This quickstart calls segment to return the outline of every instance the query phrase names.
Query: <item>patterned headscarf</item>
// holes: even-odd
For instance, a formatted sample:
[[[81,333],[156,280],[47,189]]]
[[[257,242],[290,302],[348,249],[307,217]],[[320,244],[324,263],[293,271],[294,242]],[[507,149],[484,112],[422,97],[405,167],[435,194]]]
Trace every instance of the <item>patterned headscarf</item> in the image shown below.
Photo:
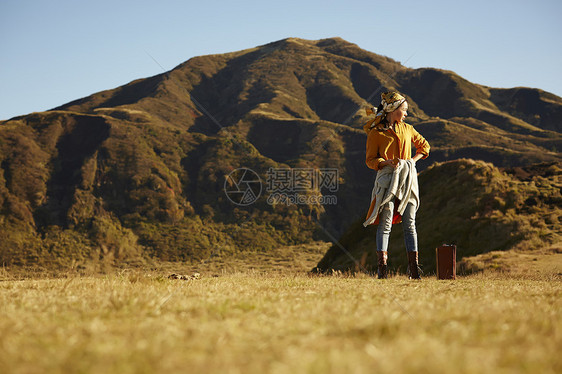
[[[377,108],[367,108],[366,111],[367,115],[375,114],[375,118],[371,120],[364,126],[364,130],[367,132],[371,129],[380,125],[384,118],[385,119],[387,114],[392,112],[402,105],[407,99],[399,93],[395,91],[389,91],[381,94],[381,104],[382,108],[379,112]]]

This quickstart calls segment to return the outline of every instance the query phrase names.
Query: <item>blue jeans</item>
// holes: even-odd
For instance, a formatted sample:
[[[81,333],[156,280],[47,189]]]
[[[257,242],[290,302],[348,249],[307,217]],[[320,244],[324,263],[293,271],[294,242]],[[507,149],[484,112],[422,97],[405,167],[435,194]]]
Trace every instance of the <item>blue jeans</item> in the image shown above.
[[[377,230],[376,237],[377,251],[388,251],[388,244],[392,226],[392,221],[394,209],[394,201],[391,201],[382,208],[379,219],[379,224]],[[406,250],[415,252],[418,251],[417,234],[415,223],[416,210],[413,204],[408,203],[402,217],[402,221]]]

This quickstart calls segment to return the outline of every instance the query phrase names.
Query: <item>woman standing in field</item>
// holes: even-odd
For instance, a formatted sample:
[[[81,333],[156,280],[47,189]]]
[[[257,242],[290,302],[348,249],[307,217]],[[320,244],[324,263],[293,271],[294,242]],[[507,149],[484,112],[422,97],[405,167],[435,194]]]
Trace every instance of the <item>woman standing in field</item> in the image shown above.
[[[363,128],[368,135],[366,146],[366,163],[368,167],[377,171],[377,175],[371,198],[371,203],[364,226],[378,223],[376,238],[378,265],[378,278],[387,278],[388,245],[392,224],[403,222],[404,237],[408,258],[410,279],[420,279],[418,264],[418,250],[416,226],[415,221],[416,212],[419,206],[419,194],[415,164],[420,159],[428,157],[430,148],[429,143],[410,125],[404,122],[407,115],[408,105],[406,98],[399,93],[390,91],[381,95],[381,103],[377,109],[368,110],[368,114],[376,114],[374,119],[370,120]],[[416,154],[412,157],[412,142],[415,146]]]

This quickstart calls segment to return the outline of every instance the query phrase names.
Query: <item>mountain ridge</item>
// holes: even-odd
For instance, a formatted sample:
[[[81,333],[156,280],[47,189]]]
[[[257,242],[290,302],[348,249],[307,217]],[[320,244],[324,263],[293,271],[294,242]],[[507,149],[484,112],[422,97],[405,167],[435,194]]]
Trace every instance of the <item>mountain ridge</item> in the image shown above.
[[[540,90],[525,88],[497,89],[474,84],[447,70],[427,68],[411,69],[390,58],[366,51],[338,37],[313,41],[289,38],[241,51],[194,57],[166,72],[81,98],[47,111],[0,121],[0,236],[5,244],[0,247],[0,261],[9,264],[24,264],[46,258],[53,264],[95,261],[137,261],[148,256],[168,260],[205,258],[218,248],[227,252],[253,248],[266,249],[281,245],[291,245],[324,238],[325,232],[338,237],[364,213],[374,173],[364,165],[365,134],[361,128],[367,118],[362,108],[378,103],[380,91],[395,89],[405,94],[411,104],[408,120],[432,145],[430,158],[417,163],[421,171],[434,163],[463,158],[481,159],[500,167],[516,167],[559,160],[562,146],[562,99]],[[225,179],[235,168],[249,167],[265,180],[270,168],[314,169],[329,168],[338,169],[337,205],[269,205],[264,195],[249,207],[234,206],[224,193]],[[70,248],[67,256],[59,243],[65,241]],[[26,257],[23,248],[35,254]]]

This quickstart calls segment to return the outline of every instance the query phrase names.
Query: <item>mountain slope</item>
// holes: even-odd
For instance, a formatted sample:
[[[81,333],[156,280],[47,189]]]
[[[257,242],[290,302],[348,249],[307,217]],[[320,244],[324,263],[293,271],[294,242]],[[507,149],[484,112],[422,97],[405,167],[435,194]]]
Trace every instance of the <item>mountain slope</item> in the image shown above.
[[[434,164],[419,175],[421,205],[417,213],[417,229],[421,264],[426,273],[435,272],[435,249],[443,244],[457,244],[457,259],[494,251],[502,251],[510,249],[536,249],[548,243],[556,243],[562,241],[562,162],[554,162],[522,168],[512,168],[501,170],[488,163],[466,159]],[[331,269],[342,270],[361,270],[376,271],[377,266],[376,245],[376,226],[363,227],[364,217],[357,220],[335,245],[331,247],[317,266],[317,271],[325,272]],[[394,225],[389,245],[389,265],[392,270],[406,272],[407,262],[401,224]]]
[[[139,261],[147,256],[170,260],[204,259],[217,251],[229,252],[252,248],[264,249],[324,238],[326,231],[337,238],[359,217],[363,216],[375,173],[364,165],[365,135],[361,127],[366,120],[363,108],[379,102],[381,92],[394,88],[407,95],[411,107],[408,119],[432,144],[431,158],[419,162],[420,171],[435,162],[467,157],[493,162],[497,166],[523,166],[533,162],[551,162],[559,159],[562,142],[559,125],[562,120],[562,99],[540,90],[523,88],[504,90],[472,84],[452,72],[435,69],[408,69],[392,59],[366,51],[339,38],[312,41],[290,38],[246,50],[226,54],[195,57],[168,72],[82,98],[51,110],[0,122],[0,261],[8,264],[85,262],[92,261]],[[337,190],[305,190],[304,195],[336,196],[337,204],[271,204],[267,199],[272,193],[266,189],[269,170],[290,168],[337,170]],[[235,206],[224,192],[229,173],[240,167],[250,168],[261,177],[263,192],[255,203],[247,206]]]

